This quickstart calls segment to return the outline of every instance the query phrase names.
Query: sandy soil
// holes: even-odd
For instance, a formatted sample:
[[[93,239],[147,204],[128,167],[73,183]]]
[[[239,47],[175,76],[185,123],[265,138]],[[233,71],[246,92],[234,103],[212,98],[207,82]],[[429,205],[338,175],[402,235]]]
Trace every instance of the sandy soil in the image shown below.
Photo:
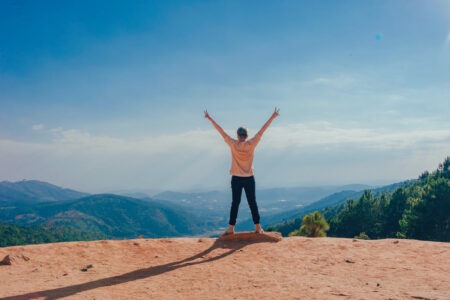
[[[0,259],[9,254],[13,260],[12,265],[0,266],[0,299],[54,299],[63,297],[81,299],[450,299],[450,244],[410,240],[395,240],[391,239],[371,241],[331,238],[317,238],[289,237],[277,243],[256,241],[222,241],[210,238],[139,239],[135,240],[60,243],[0,248]]]

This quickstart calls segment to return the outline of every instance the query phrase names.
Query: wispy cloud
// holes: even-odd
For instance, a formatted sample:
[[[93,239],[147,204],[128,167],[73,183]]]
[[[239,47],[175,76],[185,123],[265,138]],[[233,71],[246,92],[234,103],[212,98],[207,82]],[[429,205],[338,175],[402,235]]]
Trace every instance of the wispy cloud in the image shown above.
[[[45,124],[35,124],[33,125],[32,125],[31,129],[34,131],[38,131],[43,130],[45,126],[43,125]]]
[[[341,89],[350,87],[356,84],[356,82],[357,82],[355,78],[346,74],[338,74],[340,75],[332,76],[324,76],[305,81],[304,84],[308,86],[324,86]]]
[[[318,146],[337,147],[349,146],[367,149],[392,149],[413,148],[421,144],[446,142],[450,141],[450,129],[421,129],[385,130],[352,126],[341,126],[325,121],[319,122],[295,123],[279,126],[273,126],[265,133],[261,143],[265,149],[284,149],[292,147],[301,148],[309,148]],[[41,145],[58,151],[62,154],[75,153],[99,153],[111,155],[124,153],[133,154],[151,155],[163,153],[168,154],[184,152],[200,152],[218,154],[226,154],[225,146],[219,134],[214,129],[202,130],[192,130],[175,134],[145,136],[137,139],[128,139],[117,137],[94,135],[90,133],[75,129],[66,129],[58,128],[49,130],[52,135],[52,142]],[[228,130],[230,136],[234,137],[234,130]],[[249,129],[254,133],[258,129]]]
[[[293,124],[285,126],[273,127],[267,138],[268,147],[283,148],[293,146],[301,148],[308,147],[322,146],[333,147],[352,146],[357,148],[372,149],[402,149],[414,147],[426,143],[433,143],[446,142],[450,141],[450,129],[431,129],[425,130],[421,129],[413,130],[379,130],[370,128],[356,127],[340,127],[328,122],[314,122],[303,124]]]
[[[218,134],[212,130],[193,130],[177,134],[165,135],[153,135],[135,139],[127,139],[115,137],[94,135],[86,132],[75,129],[64,129],[58,128],[50,130],[53,136],[52,142],[47,146],[52,146],[66,150],[72,150],[81,153],[87,152],[92,153],[94,152],[106,154],[118,154],[123,153],[149,155],[164,153],[168,154],[176,152],[208,149],[213,152],[220,148],[214,146],[213,140],[217,146]]]
[[[220,135],[214,130],[192,130],[175,134],[155,135],[130,139],[119,137],[97,135],[76,129],[57,128],[44,131],[50,135],[50,140],[44,143],[24,142],[4,139],[0,141],[0,178],[11,179],[21,179],[24,173],[31,178],[37,178],[75,187],[73,183],[79,183],[82,188],[97,190],[102,187],[111,189],[140,187],[173,189],[186,188],[202,183],[207,186],[224,186],[223,180],[228,173],[230,161],[230,151]],[[260,182],[273,185],[281,185],[295,181],[304,180],[314,184],[335,182],[339,180],[346,182],[366,182],[371,179],[385,178],[386,175],[404,177],[414,176],[428,167],[431,160],[433,168],[436,159],[443,159],[446,150],[450,148],[450,129],[407,129],[387,130],[340,125],[328,122],[308,122],[269,127],[255,153],[255,167],[258,171]],[[233,136],[234,130],[227,130]],[[256,132],[256,128],[249,131]]]

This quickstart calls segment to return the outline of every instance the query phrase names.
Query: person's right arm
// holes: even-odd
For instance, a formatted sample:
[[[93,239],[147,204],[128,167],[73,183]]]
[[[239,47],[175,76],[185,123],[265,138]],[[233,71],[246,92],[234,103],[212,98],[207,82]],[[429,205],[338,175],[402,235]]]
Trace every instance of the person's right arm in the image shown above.
[[[256,135],[259,135],[259,139],[265,131],[269,126],[273,120],[277,117],[278,117],[279,113],[279,109],[277,108],[276,107],[273,113],[269,119],[262,127],[257,133]]]
[[[268,128],[271,123],[278,115],[279,109],[275,108],[274,112],[273,113],[269,119],[262,127],[248,142],[254,147],[256,147],[260,140],[264,131]]]
[[[208,113],[206,109],[205,112],[205,118],[206,118],[211,121],[211,122],[216,129],[221,135],[227,143],[231,140],[231,137],[220,127]]]

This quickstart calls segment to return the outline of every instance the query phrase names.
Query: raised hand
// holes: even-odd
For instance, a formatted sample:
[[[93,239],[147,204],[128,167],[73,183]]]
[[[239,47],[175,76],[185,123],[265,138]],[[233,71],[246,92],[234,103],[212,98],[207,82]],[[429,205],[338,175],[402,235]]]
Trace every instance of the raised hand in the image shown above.
[[[273,119],[279,116],[279,108],[275,107],[275,109],[272,115],[272,117]]]
[[[275,107],[275,109],[273,113],[269,119],[258,132],[257,134],[262,135],[264,132],[269,126],[274,119],[278,116],[279,116],[279,109]]]
[[[218,131],[220,133],[227,143],[232,140],[227,134],[214,120],[209,114],[207,110],[205,108],[204,115],[205,113],[205,118],[209,119],[213,125]]]
[[[210,120],[211,119],[210,115],[209,115],[207,110],[204,111],[205,117],[206,118]]]

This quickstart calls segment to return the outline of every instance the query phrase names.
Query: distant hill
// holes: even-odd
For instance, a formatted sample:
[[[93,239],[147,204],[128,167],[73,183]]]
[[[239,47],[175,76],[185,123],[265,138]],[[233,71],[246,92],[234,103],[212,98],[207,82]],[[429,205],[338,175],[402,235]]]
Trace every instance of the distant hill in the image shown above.
[[[263,219],[261,221],[262,226],[265,226],[281,222],[288,220],[297,218],[312,211],[314,211],[338,203],[342,202],[352,197],[356,197],[363,192],[357,191],[345,190],[347,191],[341,191],[325,197],[322,199],[306,206],[287,211],[269,216],[267,216]],[[249,219],[244,222],[240,225],[245,228],[253,227],[253,222]]]
[[[302,217],[306,214],[317,210],[321,210],[345,203],[349,199],[358,199],[365,191],[348,191],[341,191],[328,196],[307,206],[266,217],[264,220],[261,220],[262,225],[272,229],[273,230],[281,232],[285,236],[290,232],[300,226]],[[398,187],[411,185],[414,181],[406,181],[372,189],[372,191],[375,195],[386,192],[392,192]],[[241,223],[242,228],[248,228],[254,225],[251,220]]]
[[[262,220],[270,219],[271,215],[281,214],[286,211],[290,211],[294,208],[298,209],[319,200],[328,195],[344,190],[353,189],[357,191],[370,187],[366,185],[354,184],[355,185],[333,186],[303,187],[273,188],[257,189],[256,193],[257,201]],[[191,192],[179,192],[167,191],[154,195],[152,198],[166,201],[185,208],[203,220],[210,227],[222,227],[227,225],[231,201],[231,187],[229,191]],[[250,212],[247,203],[245,193],[243,193],[237,221],[237,228],[242,229],[242,222],[249,223]]]
[[[353,190],[358,191],[366,189],[371,187],[366,185],[354,184],[355,185],[333,186],[301,187],[271,188],[257,189],[257,201],[262,210],[268,212],[276,212],[292,208],[297,205],[306,205],[316,201],[326,196],[342,190]],[[164,200],[180,204],[203,208],[216,209],[228,208],[231,200],[231,188],[226,191],[215,191],[191,193],[167,191],[156,194],[151,198]],[[246,198],[244,192],[242,197]]]
[[[113,238],[131,238],[141,235],[147,237],[158,237],[188,235],[202,232],[198,219],[182,210],[173,206],[157,201],[147,201],[110,194],[101,194],[84,197],[79,199],[55,202],[38,203],[34,205],[23,206],[0,210],[0,221],[22,225],[40,225],[68,227]]]
[[[0,182],[0,222],[6,222],[9,226],[17,225],[22,226],[20,230],[14,232],[19,235],[23,234],[49,237],[49,233],[45,230],[50,227],[53,229],[79,231],[89,237],[129,238],[138,236],[155,237],[176,236],[198,234],[209,228],[208,224],[201,219],[187,212],[182,208],[174,203],[159,201],[146,197],[145,201],[131,197],[108,194],[91,195],[70,189],[64,188],[45,182],[33,180],[26,180],[15,182],[6,181]],[[73,238],[83,235],[71,234]]]
[[[160,193],[150,198],[144,193],[133,193],[129,196],[122,196],[111,194],[90,195],[73,190],[59,187],[49,183],[32,180],[11,183],[5,181],[0,183],[0,221],[21,226],[34,227],[70,228],[75,231],[80,231],[86,235],[101,236],[112,238],[132,238],[141,235],[147,237],[161,237],[209,234],[214,234],[227,224],[231,200],[231,191],[218,191],[185,193],[168,191]],[[344,188],[362,189],[368,187],[364,185],[343,186],[275,188],[257,190],[257,198],[262,220],[272,220],[272,216],[282,215],[285,211],[290,215],[298,213],[298,209],[292,211],[293,207],[303,208],[320,199]],[[252,225],[248,220],[250,214],[244,192],[238,218],[238,229],[243,220]]]
[[[425,171],[410,185],[406,187],[400,187],[392,193],[374,194],[367,191],[358,199],[348,201],[339,207],[336,212],[328,215],[328,220],[330,227],[329,236],[344,237],[360,237],[375,239],[395,237],[418,239],[437,241],[450,242],[450,157],[448,157],[432,172]]]
[[[343,201],[329,202],[330,205],[313,205],[306,210],[302,210],[300,214],[265,229],[269,231],[279,231],[285,236],[302,226],[302,218],[305,214],[316,210],[323,213],[329,224],[328,236],[371,239],[394,238],[405,238],[449,242],[450,238],[450,157],[448,157],[432,172],[425,171],[416,179],[373,190],[367,190],[362,193],[355,193]]]
[[[22,181],[14,182],[4,181],[0,182],[0,205],[5,205],[19,202],[26,203],[46,202],[53,201],[62,201],[80,198],[89,195],[84,193],[70,189],[64,188],[45,182],[34,180],[24,180]]]

